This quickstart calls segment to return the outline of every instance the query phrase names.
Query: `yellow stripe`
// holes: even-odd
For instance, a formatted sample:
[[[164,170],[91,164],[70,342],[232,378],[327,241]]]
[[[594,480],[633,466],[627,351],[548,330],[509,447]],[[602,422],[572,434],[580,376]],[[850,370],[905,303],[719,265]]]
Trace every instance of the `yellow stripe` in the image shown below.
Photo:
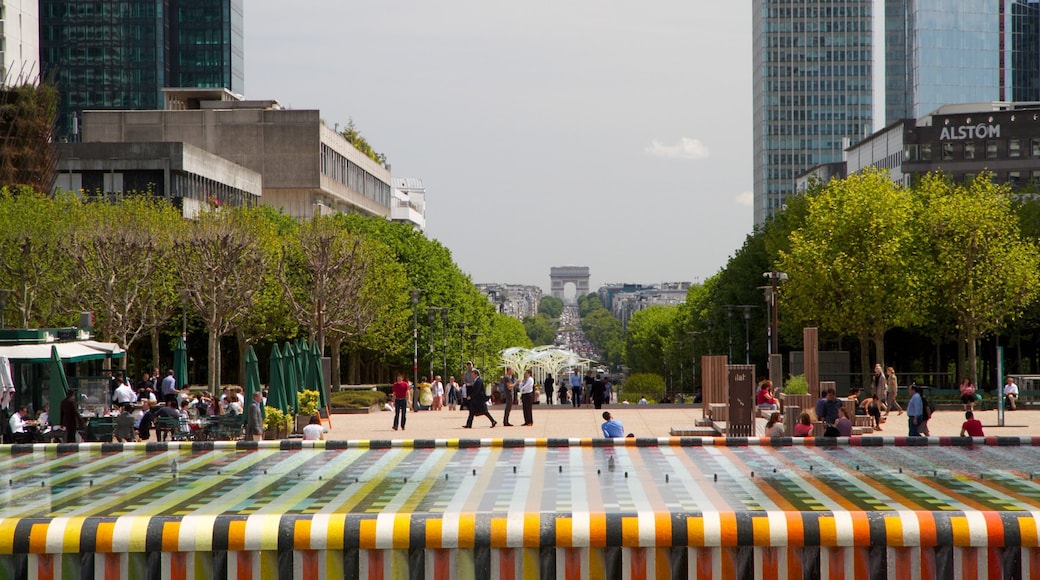
[[[833,516],[821,516],[818,520],[820,531],[820,546],[837,546],[837,537],[836,522]]]
[[[376,520],[372,519],[364,519],[359,522],[359,548],[371,550],[376,548]]]
[[[439,518],[432,518],[427,520],[426,521],[425,533],[426,541],[426,547],[438,549],[443,548],[443,520]]]
[[[573,546],[573,519],[568,517],[566,518],[556,518],[556,546],[564,548],[568,548]]]
[[[228,550],[240,551],[245,549],[246,537],[246,520],[234,520],[229,522],[228,533]]]
[[[538,546],[540,541],[540,514],[527,512],[524,516],[523,545],[528,546]]]
[[[898,515],[888,516],[884,518],[886,529],[886,536],[888,545],[894,547],[900,547],[904,546],[903,530],[902,521],[902,517]]]
[[[83,523],[85,518],[81,517],[74,517],[68,519],[66,523],[62,540],[62,548],[64,553],[78,553],[80,550],[80,541]]]
[[[392,544],[393,548],[406,549],[410,547],[410,533],[411,513],[397,513],[394,517],[392,536]]]
[[[631,547],[637,547],[640,545],[639,538],[639,517],[622,517],[621,528],[622,526],[622,546]]]
[[[954,546],[965,547],[971,546],[970,527],[967,518],[960,516],[951,516],[949,521],[951,525]]]
[[[1037,547],[1040,543],[1038,543],[1038,532],[1036,524],[1036,519],[1033,517],[1018,517],[1021,547]]]
[[[492,517],[490,524],[490,544],[492,548],[501,548],[507,546],[507,518],[499,517]]]
[[[471,548],[475,546],[475,516],[472,512],[459,515],[458,546],[461,548]]]

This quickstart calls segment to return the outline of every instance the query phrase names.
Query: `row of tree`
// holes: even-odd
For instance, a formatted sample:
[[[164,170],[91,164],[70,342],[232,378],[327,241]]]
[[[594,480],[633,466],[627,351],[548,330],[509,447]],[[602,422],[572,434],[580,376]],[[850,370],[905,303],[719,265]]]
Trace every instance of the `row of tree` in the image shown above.
[[[26,188],[1,188],[0,193],[0,287],[10,289],[4,314],[23,328],[73,326],[81,311],[93,311],[97,336],[123,345],[134,355],[151,354],[151,366],[158,366],[161,338],[179,335],[182,311],[192,327],[208,333],[208,384],[215,389],[222,381],[221,338],[235,336],[240,373],[248,345],[274,342],[305,334],[332,357],[333,376],[353,383],[386,381],[393,372],[412,367],[413,320],[419,321],[415,341],[421,345],[432,344],[434,335],[443,352],[422,349],[423,362],[450,360],[452,369],[462,367],[458,355],[481,359],[511,345],[529,345],[521,323],[497,313],[453,261],[447,248],[404,225],[358,215],[320,216],[300,222],[268,206],[214,209],[189,220],[165,200],[145,195],[128,195],[112,203],[88,202],[71,195],[45,196]],[[347,372],[340,372],[340,356],[348,356]],[[150,348],[137,347],[144,336],[150,337]],[[438,314],[436,325],[427,315],[435,309]]]
[[[696,357],[704,354],[728,354],[734,363],[748,358],[765,373],[770,308],[763,288],[768,272],[786,272],[787,280],[780,283],[779,316],[781,353],[801,348],[801,328],[820,327],[823,348],[857,352],[864,382],[874,362],[889,362],[909,378],[917,374],[934,384],[964,376],[990,384],[999,380],[992,364],[979,367],[977,345],[985,345],[986,360],[992,362],[992,346],[999,341],[1009,348],[1008,372],[1040,372],[1040,203],[1033,194],[1012,193],[985,174],[967,183],[954,183],[942,175],[927,175],[911,187],[893,183],[884,172],[868,172],[816,185],[805,195],[788,198],[786,210],[750,235],[721,272],[690,289],[685,304],[676,307],[652,307],[633,314],[625,337],[624,362],[632,371],[691,376]]]

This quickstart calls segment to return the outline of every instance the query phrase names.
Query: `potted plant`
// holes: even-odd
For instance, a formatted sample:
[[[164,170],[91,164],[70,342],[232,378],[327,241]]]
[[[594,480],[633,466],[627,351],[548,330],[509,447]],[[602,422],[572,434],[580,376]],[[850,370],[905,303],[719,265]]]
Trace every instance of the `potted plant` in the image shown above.
[[[264,439],[270,440],[286,438],[288,436],[287,429],[287,420],[292,418],[277,408],[265,406],[264,431]]]
[[[312,416],[319,414],[320,394],[315,390],[306,389],[298,394],[299,408],[299,412],[295,418],[295,432],[302,432],[303,428],[308,424]]]
[[[814,402],[812,396],[808,392],[808,384],[804,375],[793,375],[785,383],[781,395],[783,407],[792,406],[798,407],[802,410],[808,410],[813,408]]]

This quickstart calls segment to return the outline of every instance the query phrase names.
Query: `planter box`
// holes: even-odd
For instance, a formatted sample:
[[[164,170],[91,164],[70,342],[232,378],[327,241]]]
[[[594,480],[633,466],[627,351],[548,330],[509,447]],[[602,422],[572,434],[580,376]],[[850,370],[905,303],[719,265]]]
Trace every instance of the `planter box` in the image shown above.
[[[351,408],[337,407],[331,408],[330,412],[333,414],[362,414],[377,413],[381,412],[382,406],[383,405],[377,404],[372,405],[372,406],[364,408]]]
[[[801,411],[810,411],[814,408],[815,402],[812,395],[808,394],[794,394],[780,393],[781,408],[782,412],[785,407],[792,406],[799,407]]]
[[[263,438],[266,440],[279,440],[288,438],[288,433],[286,429],[277,430],[273,429],[265,429]]]

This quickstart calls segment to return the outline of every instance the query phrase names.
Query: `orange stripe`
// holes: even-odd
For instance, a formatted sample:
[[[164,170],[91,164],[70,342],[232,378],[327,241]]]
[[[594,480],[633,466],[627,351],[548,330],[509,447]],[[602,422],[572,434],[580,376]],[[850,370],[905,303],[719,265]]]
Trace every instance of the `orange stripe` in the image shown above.
[[[833,580],[842,580],[844,577],[844,571],[846,551],[844,548],[836,547],[822,547],[821,550],[825,551],[828,563],[829,578]]]
[[[447,550],[437,549],[432,551],[433,567],[432,565],[433,580],[450,580],[452,571],[451,566],[450,552]],[[426,528],[429,530],[429,521]]]
[[[803,548],[799,547],[787,547],[787,574],[788,578],[800,578],[804,577],[801,559]]]
[[[490,524],[490,545],[494,548],[501,548],[507,546],[507,519],[500,517],[492,517]]]
[[[359,522],[359,549],[374,550],[376,546],[376,520],[372,519],[364,519]]]
[[[581,566],[580,549],[574,548],[567,548],[564,552],[565,563],[564,564],[566,578],[581,578]]]
[[[699,547],[704,546],[704,521],[703,516],[693,516],[691,517],[687,517],[687,530],[688,544],[692,547]]]
[[[41,553],[36,556],[37,574],[37,578],[40,580],[53,580],[54,576],[54,556],[50,554]]]
[[[729,547],[722,547],[717,549],[721,562],[721,570],[722,578],[736,578],[735,548]]]
[[[655,547],[654,576],[657,578],[667,578],[671,576],[671,548],[665,547]]]
[[[860,546],[865,546],[870,544],[870,538],[869,519],[866,512],[858,511],[850,512],[852,521],[853,531],[853,540],[855,545]]]
[[[167,521],[163,523],[161,535],[161,541],[162,551],[170,553],[179,551],[179,534],[181,521]]]
[[[911,556],[911,550],[908,548],[894,548],[893,550],[895,557],[895,569],[897,572],[902,571],[909,571],[913,570]]]
[[[992,511],[982,512],[987,525],[987,546],[1003,546],[1005,541],[1004,526],[999,513]]]
[[[1030,548],[1038,546],[1038,536],[1036,522],[1035,518],[1031,517],[1018,517],[1018,521],[1020,536],[1020,541],[1023,548],[1029,547]]]
[[[237,580],[251,580],[253,577],[253,562],[254,564],[255,552],[239,551],[235,553],[237,563]]]
[[[770,533],[769,516],[763,516],[761,517],[752,517],[752,523],[753,541],[755,546],[763,547],[770,546]]]
[[[320,568],[319,561],[319,552],[312,550],[303,550],[298,552],[301,560],[302,574],[303,578],[319,578],[319,572]]]
[[[961,580],[975,580],[979,578],[978,571],[978,551],[971,547],[961,550],[962,571]]]
[[[988,578],[999,578],[1004,576],[1001,565],[1002,557],[1001,548],[991,545],[986,548],[988,557],[986,565],[987,571],[986,573]]]
[[[936,563],[935,560],[935,552],[933,548],[918,548],[920,553],[921,569],[921,578],[935,578]]]
[[[804,546],[805,539],[804,528],[804,522],[802,514],[798,512],[793,512],[787,511],[785,515],[787,526],[787,545],[792,546]]]
[[[246,521],[244,520],[234,520],[229,523],[228,532],[228,551],[240,551],[245,549]]]
[[[439,518],[426,519],[425,531],[426,541],[426,547],[436,549],[443,548],[443,520]]]
[[[937,530],[934,513],[925,511],[919,511],[914,513],[917,516],[920,536],[920,546],[925,547],[934,547],[938,545]]]
[[[305,520],[295,520],[294,531],[294,549],[299,550],[307,550],[311,549],[311,532],[312,520],[307,519]]]
[[[849,556],[853,558],[853,578],[869,578],[869,548],[866,547],[870,542],[862,544],[857,543],[857,546],[853,548],[846,548]]]
[[[607,526],[605,513],[592,513],[590,516],[590,543],[590,547],[606,547],[606,530]]]
[[[368,580],[383,580],[384,576],[384,571],[383,558],[385,551],[381,550],[368,550]]]
[[[671,515],[666,512],[657,512],[654,517],[655,519],[655,542],[657,546],[670,546],[672,543],[672,530]]]
[[[761,559],[761,580],[779,580],[779,564],[778,549],[773,547],[760,547]]]
[[[735,546],[738,544],[737,539],[737,531],[736,514],[732,512],[723,512],[719,514],[720,518],[720,524],[721,538],[720,545],[725,547],[730,546]]]
[[[98,524],[95,535],[96,552],[103,553],[108,553],[112,551],[112,543],[114,528],[114,522],[102,522]]]
[[[121,580],[124,575],[120,565],[120,554],[110,553],[106,553],[103,558],[105,563],[104,580]]]
[[[572,518],[566,517],[561,517],[556,519],[556,545],[562,548],[568,548],[573,546],[573,532],[572,530],[573,522]]]
[[[1029,565],[1029,576],[1034,577],[1040,574],[1040,549],[1030,548],[1023,559],[1028,559]]]
[[[471,548],[475,546],[475,515],[471,513],[460,514],[459,519],[458,540],[460,548]]]
[[[499,549],[499,568],[497,577],[503,580],[513,580],[516,575],[516,563],[515,554],[516,550],[508,548]]]
[[[540,522],[541,518],[538,513],[533,513],[527,512],[524,516],[523,545],[527,547],[536,547],[540,545]]]
[[[46,547],[47,533],[49,525],[45,523],[36,523],[31,526],[29,536],[29,552],[33,554],[42,554],[47,552]]]
[[[621,527],[622,529],[622,546],[627,547],[640,547],[639,536],[639,530],[638,517],[622,517]]]

